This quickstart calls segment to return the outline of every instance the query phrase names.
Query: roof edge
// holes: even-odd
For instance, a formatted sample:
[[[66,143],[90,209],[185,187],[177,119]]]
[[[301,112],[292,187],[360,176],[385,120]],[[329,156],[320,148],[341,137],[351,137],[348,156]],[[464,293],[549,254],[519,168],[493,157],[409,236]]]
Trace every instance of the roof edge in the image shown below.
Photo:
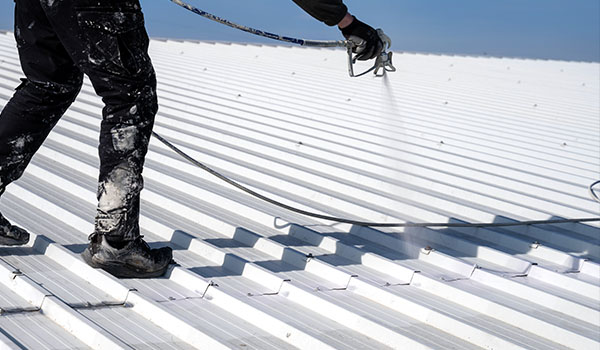
[[[451,53],[443,52],[410,51],[406,50],[399,50],[401,51],[391,50],[395,53],[400,54],[404,53],[409,54],[453,57],[476,58],[505,59],[512,59],[530,61],[558,62],[575,63],[579,63],[600,64],[600,61],[558,59],[554,58],[537,58],[517,56],[509,56],[482,54]],[[170,41],[185,43],[187,42],[197,44],[201,43],[229,45],[235,44],[236,45],[258,46],[275,47],[292,47],[308,49],[314,47],[305,47],[292,44],[278,43],[268,43],[250,42],[230,41],[208,40],[177,38],[151,37],[152,40],[163,41],[163,42]],[[317,49],[330,50],[343,50],[340,48],[319,48]],[[0,30],[0,33],[6,34],[14,32],[9,30]]]

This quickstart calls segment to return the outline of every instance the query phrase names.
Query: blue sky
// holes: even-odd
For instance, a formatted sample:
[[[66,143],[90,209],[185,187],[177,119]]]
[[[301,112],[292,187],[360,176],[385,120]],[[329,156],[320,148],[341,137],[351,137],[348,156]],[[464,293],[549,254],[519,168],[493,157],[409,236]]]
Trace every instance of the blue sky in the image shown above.
[[[600,61],[600,0],[409,0],[345,0],[346,4],[357,17],[374,26],[382,28],[393,38],[393,50],[441,53],[474,54],[485,54],[499,56],[595,61]],[[310,39],[340,39],[338,29],[328,27],[314,20],[300,9],[290,0],[187,0],[194,6],[239,23],[280,34]],[[208,21],[165,0],[140,0],[145,11],[147,28],[151,36],[158,37],[251,42],[270,42],[263,39]],[[0,0],[0,29],[12,29],[13,0]]]

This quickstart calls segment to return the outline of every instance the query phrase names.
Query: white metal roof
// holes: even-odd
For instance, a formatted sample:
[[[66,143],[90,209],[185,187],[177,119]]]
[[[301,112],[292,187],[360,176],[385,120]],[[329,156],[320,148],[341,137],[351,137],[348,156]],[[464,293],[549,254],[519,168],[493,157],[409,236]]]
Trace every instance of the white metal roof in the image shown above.
[[[9,186],[0,204],[1,213],[35,235],[29,247],[0,249],[0,344],[1,348],[64,349],[94,348],[185,349],[191,348],[276,349],[592,349],[600,347],[600,229],[597,223],[548,225],[524,227],[431,229],[418,228],[376,230],[317,220],[293,214],[243,194],[180,159],[154,139],[146,163],[141,223],[144,236],[154,245],[172,245],[178,265],[164,278],[149,280],[118,279],[87,266],[79,257],[93,228],[97,166],[97,145],[101,102],[87,81],[80,95],[34,159],[23,178]],[[383,78],[347,78],[344,51],[266,46],[152,40],[151,53],[158,75],[160,107],[155,130],[198,160],[268,196],[302,208],[340,216],[372,221],[453,222],[503,222],[599,216],[600,206],[587,196],[587,186],[600,177],[600,64],[588,63],[396,53],[397,73]],[[0,107],[6,103],[22,74],[11,33],[0,34]]]

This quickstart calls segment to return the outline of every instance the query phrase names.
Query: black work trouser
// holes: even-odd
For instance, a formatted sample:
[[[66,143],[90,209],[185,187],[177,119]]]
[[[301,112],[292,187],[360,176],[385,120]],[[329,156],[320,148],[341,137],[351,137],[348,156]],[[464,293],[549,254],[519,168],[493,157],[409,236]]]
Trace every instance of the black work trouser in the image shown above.
[[[139,236],[139,193],[143,187],[142,170],[157,107],[155,74],[147,52],[149,42],[138,0],[15,0],[15,35],[22,68],[26,77],[0,114],[0,193],[11,182],[18,179],[51,130],[79,94],[84,73],[89,77],[97,94],[102,97],[104,104],[99,147],[100,164],[96,232],[117,240],[133,240]]]

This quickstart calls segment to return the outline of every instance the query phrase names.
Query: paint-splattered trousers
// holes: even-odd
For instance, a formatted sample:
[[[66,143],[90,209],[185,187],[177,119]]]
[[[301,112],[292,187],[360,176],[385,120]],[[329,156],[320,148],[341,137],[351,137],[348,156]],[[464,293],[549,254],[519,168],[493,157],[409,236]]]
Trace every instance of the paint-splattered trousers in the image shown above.
[[[15,0],[15,35],[22,68],[26,76],[0,114],[0,194],[7,185],[20,177],[33,156],[52,129],[78,95],[85,74],[89,77],[96,92],[104,102],[99,143],[100,164],[96,224],[96,233],[103,234],[114,240],[133,240],[139,236],[139,194],[143,187],[142,170],[157,107],[155,74],[147,52],[149,42],[138,0]]]

